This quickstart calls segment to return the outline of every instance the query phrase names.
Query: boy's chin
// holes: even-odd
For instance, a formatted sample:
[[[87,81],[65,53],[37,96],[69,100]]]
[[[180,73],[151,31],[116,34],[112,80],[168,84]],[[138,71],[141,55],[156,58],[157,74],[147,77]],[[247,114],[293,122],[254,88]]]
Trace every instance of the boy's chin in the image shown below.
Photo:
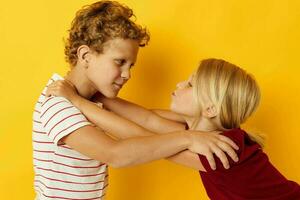
[[[119,92],[117,91],[109,91],[105,93],[102,93],[105,97],[110,98],[116,98]]]

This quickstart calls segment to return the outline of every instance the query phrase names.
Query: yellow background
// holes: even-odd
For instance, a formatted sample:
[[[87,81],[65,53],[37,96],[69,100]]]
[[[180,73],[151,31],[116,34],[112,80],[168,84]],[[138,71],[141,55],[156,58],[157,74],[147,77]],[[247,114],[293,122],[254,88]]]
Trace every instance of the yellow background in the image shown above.
[[[256,76],[262,91],[262,100],[259,110],[244,126],[248,129],[267,134],[268,138],[266,151],[274,165],[289,179],[300,182],[299,120],[300,106],[299,53],[300,39],[300,1],[296,0],[281,1],[277,0],[241,0],[196,0],[192,1],[184,0],[129,0],[124,2],[134,10],[139,23],[147,26],[151,33],[151,44],[140,51],[138,62],[133,71],[133,78],[119,95],[150,108],[167,108],[171,91],[175,88],[176,82],[186,78],[196,67],[200,59],[211,57],[222,58],[241,66]],[[76,10],[94,1],[69,0],[57,1],[27,0],[29,1],[2,1],[0,8],[0,121],[0,198],[4,200],[34,199],[33,182],[31,133],[33,107],[44,85],[54,71],[64,75],[68,68],[64,60],[62,39],[65,35]],[[158,161],[145,165],[123,169],[110,169],[110,186],[107,200],[191,200],[208,199],[197,172],[166,161]]]

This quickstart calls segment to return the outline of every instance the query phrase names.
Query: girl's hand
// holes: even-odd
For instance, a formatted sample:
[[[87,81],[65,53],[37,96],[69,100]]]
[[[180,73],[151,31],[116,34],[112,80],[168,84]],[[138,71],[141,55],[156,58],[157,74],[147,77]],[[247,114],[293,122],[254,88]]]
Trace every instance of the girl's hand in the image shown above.
[[[72,83],[66,80],[59,80],[50,84],[47,89],[46,94],[47,97],[52,96],[50,95],[56,96],[60,96],[65,98],[72,102],[75,98],[79,96],[75,87]]]
[[[238,157],[235,151],[239,149],[239,148],[231,139],[216,132],[206,132],[192,131],[188,131],[188,132],[191,136],[192,141],[189,150],[195,153],[197,153],[205,156],[207,159],[209,163],[211,168],[214,170],[216,169],[216,164],[213,155],[214,154],[219,158],[223,165],[225,169],[229,169],[229,162],[225,153],[226,153],[236,162],[238,161]]]

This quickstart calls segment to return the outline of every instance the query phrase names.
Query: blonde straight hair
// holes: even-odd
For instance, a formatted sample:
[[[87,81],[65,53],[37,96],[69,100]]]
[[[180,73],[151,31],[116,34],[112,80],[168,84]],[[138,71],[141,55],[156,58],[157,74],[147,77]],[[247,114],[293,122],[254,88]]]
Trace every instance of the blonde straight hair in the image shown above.
[[[245,122],[248,117],[255,111],[259,104],[260,100],[260,90],[257,83],[252,75],[239,67],[226,61],[219,59],[210,59],[202,60],[194,76],[193,82],[194,82],[193,92],[198,109],[197,114],[198,116],[194,122],[193,127],[199,122],[199,119],[202,112],[202,105],[201,103],[204,95],[214,104],[217,110],[222,128],[227,129],[239,128],[241,124]],[[264,146],[264,137],[258,134],[248,133],[250,138],[262,146]]]

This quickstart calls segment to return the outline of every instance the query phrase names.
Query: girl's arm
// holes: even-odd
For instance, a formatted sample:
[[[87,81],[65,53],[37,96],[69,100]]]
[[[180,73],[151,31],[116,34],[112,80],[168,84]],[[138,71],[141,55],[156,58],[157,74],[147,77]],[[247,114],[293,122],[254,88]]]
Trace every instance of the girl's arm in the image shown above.
[[[74,105],[80,109],[83,113],[89,120],[110,133],[119,138],[125,138],[144,135],[154,134],[153,132],[147,131],[143,128],[111,112],[101,109],[93,103],[77,95],[69,94],[65,94],[71,91],[63,91],[68,88],[62,86],[62,84],[57,88],[61,88],[55,90],[57,95],[63,96],[71,100]],[[205,149],[205,155],[209,161],[212,167],[214,165],[213,152],[219,157],[223,164],[225,168],[229,167],[227,158],[223,151],[227,152],[233,159],[237,158],[235,153],[231,146],[236,147],[236,145],[230,140],[224,136],[211,133],[203,133],[203,142],[210,146],[210,147]],[[205,171],[197,155],[186,151],[172,157],[169,159],[175,162],[200,170]],[[178,127],[178,123],[172,122],[175,126],[168,125],[167,128],[168,132],[171,132],[175,130],[183,130],[184,128],[182,125]],[[51,90],[54,86],[47,87]],[[46,92],[49,94],[49,90]]]
[[[78,96],[70,101],[82,112],[89,120],[118,138],[126,139],[130,138],[134,136],[145,136],[154,135],[155,133],[147,130],[142,127],[115,114],[106,110],[99,108],[95,103]],[[224,136],[213,133],[207,133],[203,132],[202,134],[203,149],[204,153],[208,161],[211,165],[212,169],[215,169],[215,162],[213,156],[214,153],[220,159],[224,166],[224,168],[229,168],[229,163],[224,151],[234,160],[238,159],[234,151],[231,146],[236,146],[233,142]],[[168,157],[167,159],[176,163],[192,168],[203,171],[205,170],[197,154],[190,151],[181,151],[174,155]],[[168,129],[172,132],[177,131],[184,131],[184,129],[170,126]],[[170,134],[171,133],[166,133],[162,135]]]
[[[185,123],[185,122],[184,118],[180,115],[169,110],[161,109],[151,109],[151,111],[155,113],[161,117],[162,117],[169,120],[181,123]]]
[[[164,110],[149,110],[143,107],[133,103],[120,98],[107,98],[97,94],[93,100],[99,102],[103,103],[105,107],[114,112],[125,118],[130,120],[144,127],[157,133],[166,133],[174,131],[185,130],[185,124],[181,123],[175,121],[183,121],[182,117],[170,111]],[[187,150],[167,158],[167,160],[192,168],[203,171],[203,167],[199,159],[198,155]],[[227,165],[227,161],[223,158],[221,159],[223,152],[218,152],[218,156],[221,160],[224,166]],[[232,144],[232,147],[237,147],[232,141],[224,136],[224,141],[226,140],[228,144]],[[237,161],[236,155],[232,152],[227,152],[233,159]],[[176,119],[173,121],[168,119]],[[159,116],[160,113],[163,117]]]
[[[157,133],[164,133],[171,132],[175,130],[185,130],[185,124],[170,120],[160,116],[153,111],[145,108],[141,106],[125,100],[120,98],[112,98],[114,99],[102,97],[101,95],[97,94],[93,99],[93,101],[103,103],[105,108],[106,108],[117,114],[122,117],[134,122],[143,127],[149,130],[153,131]]]

